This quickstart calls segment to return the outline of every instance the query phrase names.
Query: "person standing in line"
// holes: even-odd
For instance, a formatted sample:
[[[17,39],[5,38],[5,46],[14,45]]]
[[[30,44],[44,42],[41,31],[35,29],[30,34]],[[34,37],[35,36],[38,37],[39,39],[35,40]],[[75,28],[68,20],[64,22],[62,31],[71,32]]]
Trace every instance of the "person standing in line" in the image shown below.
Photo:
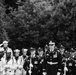
[[[38,50],[38,75],[42,75],[46,74],[46,63],[45,65],[46,61],[45,63],[45,57],[43,49],[39,47]]]
[[[19,49],[15,49],[14,52],[15,56],[14,57],[14,63],[15,71],[15,75],[22,75],[22,71],[23,67],[20,54],[20,50]]]
[[[49,51],[50,51],[46,58],[47,64],[46,68],[47,74],[48,75],[60,75],[61,71],[61,67],[62,59],[61,54],[59,52],[55,51],[55,42],[50,41],[49,44]]]
[[[22,60],[22,66],[23,66],[28,57],[27,54],[28,49],[23,48],[22,51],[21,62]],[[26,75],[26,72],[23,68],[22,75]]]
[[[38,58],[36,54],[36,49],[31,47],[30,50],[30,55],[26,61],[25,62],[23,67],[25,71],[26,70],[27,71],[26,75],[38,75]]]

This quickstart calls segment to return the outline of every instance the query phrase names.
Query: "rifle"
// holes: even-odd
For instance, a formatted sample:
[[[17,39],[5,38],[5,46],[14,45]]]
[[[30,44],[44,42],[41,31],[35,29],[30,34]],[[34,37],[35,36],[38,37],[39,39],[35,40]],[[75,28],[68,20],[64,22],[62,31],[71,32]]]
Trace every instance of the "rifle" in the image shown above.
[[[62,75],[66,75],[66,73],[68,70],[66,66],[67,64],[66,65],[67,60],[67,58],[64,64],[64,74]]]
[[[31,75],[32,71],[32,66],[33,68],[31,57],[30,59],[30,63],[29,67],[30,67],[29,71],[29,75]]]

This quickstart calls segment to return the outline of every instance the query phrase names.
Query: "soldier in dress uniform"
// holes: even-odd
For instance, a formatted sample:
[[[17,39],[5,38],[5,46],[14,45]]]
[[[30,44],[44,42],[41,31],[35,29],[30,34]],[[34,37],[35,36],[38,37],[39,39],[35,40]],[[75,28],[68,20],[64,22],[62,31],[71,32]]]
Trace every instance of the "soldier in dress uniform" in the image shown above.
[[[60,47],[60,52],[63,57],[64,55],[65,47],[62,45]]]
[[[46,64],[45,59],[45,58],[44,54],[43,49],[39,47],[38,50],[38,75],[42,75],[45,74],[43,73],[47,71],[45,69],[46,67],[45,62]]]
[[[22,62],[22,65],[24,65],[24,63],[27,59],[28,58],[27,53],[28,49],[23,48],[22,50],[22,54],[21,58]],[[26,75],[26,70],[25,72],[24,68],[22,74],[25,75]]]
[[[14,60],[12,56],[11,55],[11,50],[9,50],[11,49],[7,50],[6,55],[4,58],[5,58],[5,67],[4,65],[5,70],[5,74],[8,75],[14,75]]]
[[[26,71],[27,71],[27,75],[37,75],[38,73],[38,57],[36,55],[36,49],[34,48],[30,48],[30,55],[26,61],[25,60],[24,66],[23,66]]]
[[[65,58],[65,54],[64,53],[65,49],[63,45],[61,45],[59,51],[60,49],[60,51],[62,58],[62,65],[61,70],[62,68],[61,75],[65,74],[64,73],[64,68]]]
[[[65,48],[62,44],[60,47],[60,51],[62,58],[62,68],[61,66],[62,72],[61,70],[61,75],[66,75],[67,70],[68,70],[66,66],[66,62],[67,60],[65,52]]]
[[[66,75],[75,75],[75,61],[73,56],[72,53],[72,52],[75,50],[71,49],[71,52],[67,61],[67,66],[68,70]]]
[[[47,64],[46,68],[47,72],[47,75],[60,75],[61,70],[61,66],[62,60],[61,54],[54,50],[55,48],[55,42],[50,41],[49,43],[49,47],[50,51],[48,55],[47,56],[47,60],[46,58]]]
[[[66,74],[67,75],[76,75],[74,74],[75,68],[75,61],[71,58],[69,58],[67,62],[67,66],[68,70]]]
[[[12,49],[8,47],[8,41],[4,40],[6,41],[3,41],[2,45],[3,45],[4,52],[4,56],[6,56],[6,53],[9,49],[11,51],[11,55],[13,58],[13,53]]]
[[[15,53],[14,60],[15,71],[15,75],[22,75],[22,72],[23,66],[20,54],[20,50],[19,49],[15,49],[14,52]]]

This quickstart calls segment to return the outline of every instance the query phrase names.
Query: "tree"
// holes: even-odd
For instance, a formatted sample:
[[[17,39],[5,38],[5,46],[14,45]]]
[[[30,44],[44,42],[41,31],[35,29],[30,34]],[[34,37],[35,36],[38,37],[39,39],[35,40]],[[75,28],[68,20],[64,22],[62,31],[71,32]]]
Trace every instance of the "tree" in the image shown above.
[[[5,29],[6,24],[7,24],[5,20],[6,13],[5,12],[5,6],[3,5],[3,1],[0,1],[0,37],[1,35],[0,39],[0,43],[2,43],[3,40],[8,40],[8,35]]]
[[[21,47],[19,48],[26,47],[34,46],[36,47],[40,46],[44,47],[44,45],[48,43],[51,40],[55,41],[58,44],[62,44],[68,47],[71,46],[75,46],[76,34],[75,36],[76,30],[76,24],[75,26],[76,22],[75,20],[76,18],[76,1],[74,0],[25,0],[27,1],[22,1],[16,6],[18,6],[18,10],[12,10],[11,8],[10,13],[6,14],[6,18],[4,18],[3,23],[4,23],[6,24],[2,27],[4,28],[6,33],[10,40],[10,43],[11,47],[18,47],[16,48]]]

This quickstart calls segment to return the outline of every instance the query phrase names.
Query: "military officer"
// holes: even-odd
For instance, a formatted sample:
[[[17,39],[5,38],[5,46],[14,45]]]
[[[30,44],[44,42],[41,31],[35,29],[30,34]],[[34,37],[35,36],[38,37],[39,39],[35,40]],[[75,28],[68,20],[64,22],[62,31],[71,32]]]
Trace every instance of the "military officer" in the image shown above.
[[[61,74],[62,75],[64,75],[62,74],[66,75],[66,73],[68,70],[66,64],[67,60],[65,52],[65,48],[62,44],[60,47],[60,51],[62,58],[62,64],[61,71],[62,69]]]
[[[30,48],[30,55],[26,61],[25,60],[24,66],[23,66],[26,71],[27,71],[27,75],[37,75],[38,73],[38,57],[36,55],[36,49],[34,48]]]
[[[46,58],[47,64],[46,68],[47,72],[47,75],[60,75],[61,70],[61,66],[62,60],[61,54],[54,50],[55,48],[55,42],[50,41],[49,43],[49,47],[50,51],[48,55],[47,56],[47,60]]]
[[[45,65],[46,61],[45,63],[45,58],[44,54],[43,49],[39,47],[38,50],[38,75],[44,75],[42,74],[47,71],[45,70],[46,68],[46,63]]]
[[[19,49],[15,49],[14,52],[15,53],[14,60],[15,71],[15,75],[22,75],[23,64],[22,63],[21,56],[19,56],[20,54],[20,50]]]

